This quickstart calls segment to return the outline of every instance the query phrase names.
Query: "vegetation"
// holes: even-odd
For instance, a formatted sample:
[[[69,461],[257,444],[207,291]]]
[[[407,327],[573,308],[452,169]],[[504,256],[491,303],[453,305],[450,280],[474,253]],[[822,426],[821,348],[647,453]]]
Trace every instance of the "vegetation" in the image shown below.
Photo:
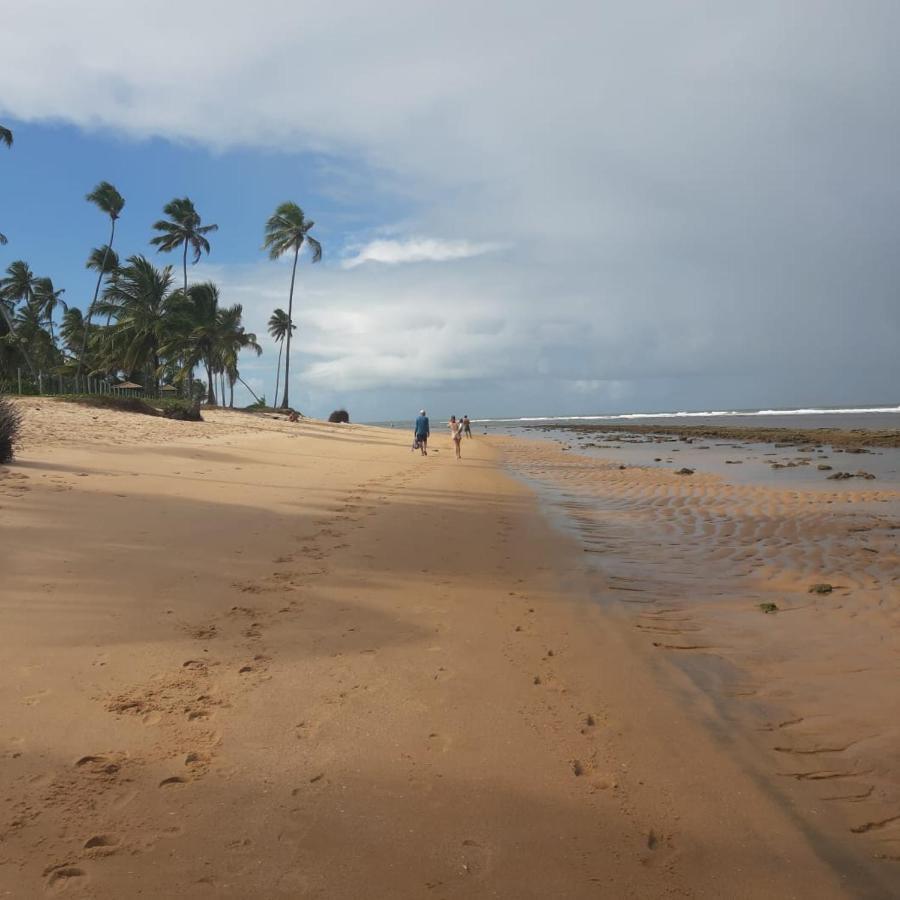
[[[187,256],[189,247],[193,255],[192,264],[198,263],[202,252],[209,254],[211,245],[204,235],[218,230],[218,225],[201,226],[201,219],[192,202],[188,197],[174,199],[165,206],[163,212],[170,218],[157,221],[152,228],[162,233],[150,239],[150,243],[158,247],[160,251],[168,252],[183,247],[183,289],[186,294],[188,290],[187,277]]]
[[[17,441],[21,424],[21,414],[18,408],[6,397],[0,394],[0,465],[10,462],[14,455],[15,445]]]
[[[297,326],[291,323],[287,313],[282,308],[276,308],[269,320],[268,325],[268,333],[279,345],[279,351],[276,369],[276,382],[274,396],[277,400],[280,383],[281,364],[282,354],[285,339],[289,331],[292,332],[296,330]]]
[[[240,376],[239,361],[242,352],[263,353],[255,335],[245,329],[241,304],[223,305],[217,285],[209,281],[188,283],[188,255],[194,265],[211,250],[207,235],[219,230],[216,224],[205,225],[189,197],[175,198],[164,206],[165,217],[152,225],[156,233],[149,242],[161,252],[181,251],[180,285],[170,265],[159,268],[142,253],[134,253],[122,261],[114,246],[117,225],[126,201],[113,184],[101,180],[85,198],[109,219],[109,240],[89,250],[85,266],[97,276],[92,297],[83,310],[64,301],[65,292],[49,277],[35,274],[24,259],[9,262],[0,280],[0,384],[36,392],[49,384],[82,388],[84,377],[113,386],[132,381],[153,398],[165,387],[192,408],[195,401],[203,397],[208,405],[227,402],[233,408],[235,386],[242,383],[260,407],[265,405]],[[313,263],[321,260],[322,245],[309,233],[313,226],[296,203],[282,203],[265,225],[265,247],[273,259],[292,251],[293,261],[288,311],[276,308],[268,322],[268,332],[279,345],[275,392],[277,399],[282,377],[281,361],[284,356],[284,389],[282,407],[288,408],[291,336],[297,329],[291,318],[297,263],[302,249],[308,247]],[[125,408],[132,399],[104,395],[95,402]],[[12,146],[12,132],[0,125],[0,143]],[[164,407],[180,418],[184,413],[184,404]]]
[[[349,423],[350,421],[349,413],[343,409],[333,411],[328,418],[329,423]]]
[[[116,223],[124,207],[125,201],[113,185],[103,180],[86,197],[87,202],[92,203],[109,217],[111,225],[109,242],[105,245],[103,256],[98,267],[98,277],[92,301],[88,308],[82,343],[78,358],[76,376],[81,374],[84,364],[88,336],[93,315],[101,285],[114,240]],[[87,267],[92,267],[92,258],[88,259]]]
[[[272,260],[276,260],[286,253],[293,252],[293,262],[287,314],[288,327],[286,333],[284,391],[281,408],[285,409],[289,408],[289,390],[291,338],[293,329],[292,306],[297,264],[300,251],[305,247],[309,247],[313,264],[322,259],[322,245],[308,233],[314,226],[314,222],[306,220],[303,212],[297,204],[292,202],[285,202],[280,205],[266,223],[264,246]]]
[[[197,404],[181,399],[150,401],[137,397],[85,394],[71,394],[58,398],[64,401],[92,407],[187,421],[203,421]]]

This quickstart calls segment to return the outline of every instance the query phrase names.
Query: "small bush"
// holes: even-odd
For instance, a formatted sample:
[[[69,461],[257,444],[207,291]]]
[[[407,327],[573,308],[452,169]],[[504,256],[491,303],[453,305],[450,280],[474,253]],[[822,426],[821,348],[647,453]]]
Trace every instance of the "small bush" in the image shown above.
[[[164,417],[175,420],[186,421],[203,421],[198,406],[188,401],[173,399],[159,401],[160,414]]]
[[[0,464],[8,463],[13,459],[15,447],[18,439],[22,418],[21,411],[6,397],[0,394]]]
[[[331,423],[349,423],[350,421],[349,413],[345,409],[341,409],[332,412],[327,420]]]

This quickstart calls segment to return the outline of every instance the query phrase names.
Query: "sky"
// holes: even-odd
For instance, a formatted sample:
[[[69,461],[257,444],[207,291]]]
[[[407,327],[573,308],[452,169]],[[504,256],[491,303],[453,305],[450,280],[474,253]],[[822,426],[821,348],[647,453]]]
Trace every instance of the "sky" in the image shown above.
[[[21,258],[65,289],[67,302],[84,307],[94,286],[83,264],[89,250],[107,240],[108,222],[83,197],[100,179],[112,181],[127,200],[115,241],[120,254],[145,253],[161,265],[178,262],[148,246],[152,224],[172,197],[189,195],[206,223],[218,223],[210,254],[188,273],[191,280],[216,280],[224,303],[241,303],[266,352],[241,360],[242,376],[271,401],[277,353],[265,334],[268,316],[287,303],[290,263],[269,261],[261,249],[264,221],[284,199],[301,205],[325,251],[321,264],[301,259],[296,295],[291,404],[314,416],[344,405],[356,421],[407,419],[424,405],[437,415],[508,416],[897,403],[900,384],[900,102],[900,57],[895,50],[900,8],[894,0],[707,0],[457,2],[336,0],[332,3],[158,1],[128,14],[113,0],[28,0],[0,30],[0,121],[16,134],[13,149],[0,148],[0,229],[9,239],[0,266]]]

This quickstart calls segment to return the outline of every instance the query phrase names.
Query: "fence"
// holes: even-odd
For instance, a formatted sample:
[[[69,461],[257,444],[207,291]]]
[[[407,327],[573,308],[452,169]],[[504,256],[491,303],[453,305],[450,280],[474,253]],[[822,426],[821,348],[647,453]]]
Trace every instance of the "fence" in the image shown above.
[[[156,399],[182,396],[182,390],[162,390],[138,388],[124,388],[120,385],[114,385],[103,379],[92,378],[86,375],[72,376],[39,372],[36,378],[29,373],[18,369],[15,378],[0,378],[0,393],[18,394],[24,396],[54,396],[79,394],[124,396]]]

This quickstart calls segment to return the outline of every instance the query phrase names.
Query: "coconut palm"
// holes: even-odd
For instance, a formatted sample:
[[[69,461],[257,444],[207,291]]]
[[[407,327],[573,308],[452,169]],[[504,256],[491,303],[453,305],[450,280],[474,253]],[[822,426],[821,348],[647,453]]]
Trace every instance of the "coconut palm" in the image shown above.
[[[207,378],[207,405],[217,405],[214,376],[217,370],[216,361],[216,347],[218,336],[219,295],[217,286],[210,281],[191,285],[187,293],[186,313],[190,321],[190,327],[180,334],[175,335],[173,342],[166,350],[167,354],[181,356],[184,361],[183,367],[186,372],[192,372],[197,365],[202,364],[206,370]]]
[[[77,378],[81,373],[92,318],[106,268],[106,263],[114,241],[116,222],[120,215],[125,204],[125,200],[113,185],[103,180],[85,197],[87,201],[96,205],[100,211],[109,216],[111,224],[111,229],[109,241],[104,247],[104,257],[101,261],[99,268],[97,281],[92,301],[88,308],[84,331],[82,346],[79,355],[76,371]]]
[[[254,333],[246,332],[242,324],[242,304],[237,304],[219,310],[217,348],[221,365],[230,387],[229,407],[234,408],[234,385],[240,378],[238,367],[238,356],[242,350],[247,349],[254,351],[258,357],[263,352]],[[224,405],[224,395],[222,399]]]
[[[279,349],[278,360],[276,368],[276,383],[274,395],[274,399],[276,403],[280,384],[281,360],[284,343],[286,337],[289,329],[292,331],[296,330],[297,326],[290,323],[288,315],[283,309],[277,308],[273,313],[269,320],[267,329],[269,334],[275,341],[279,343]]]
[[[52,280],[48,277],[35,279],[34,286],[34,304],[44,320],[48,323],[50,338],[55,347],[55,337],[53,316],[58,306],[65,310],[68,306],[62,299],[61,295],[65,293],[65,289],[55,289]]]
[[[266,222],[264,246],[269,252],[270,259],[274,260],[289,252],[293,251],[293,263],[287,315],[288,321],[292,326],[292,304],[296,270],[299,253],[304,246],[308,246],[311,252],[311,259],[314,264],[322,258],[322,245],[308,233],[315,223],[306,220],[300,207],[294,202],[284,202],[278,206],[275,212]],[[289,408],[289,381],[291,334],[293,329],[288,328],[286,336],[285,367],[285,388],[281,407]]]
[[[105,244],[92,249],[85,263],[85,268],[99,273],[108,279],[116,273],[120,264],[119,257],[116,251],[108,244]]]
[[[71,307],[64,310],[60,328],[60,335],[62,343],[73,355],[82,344],[84,332],[84,318],[80,309],[76,307]]]
[[[105,277],[108,284],[116,278],[120,264],[119,256],[109,245],[105,244],[92,249],[85,264],[85,268],[100,273],[100,279]],[[109,325],[109,317],[105,324]]]
[[[190,198],[174,198],[164,208],[164,212],[170,219],[157,221],[152,228],[163,233],[151,238],[150,244],[158,247],[160,251],[169,252],[183,246],[183,289],[186,296],[188,292],[187,277],[187,257],[189,247],[193,254],[193,265],[198,262],[203,252],[210,254],[210,244],[204,235],[217,231],[219,227],[214,224],[205,226],[201,225],[201,218]]]
[[[115,282],[107,286],[102,299],[97,306],[98,312],[111,316],[115,321],[108,330],[109,335],[107,353],[110,362],[119,365],[127,372],[145,369],[158,388],[161,348],[171,343],[173,334],[185,328],[187,320],[181,291],[172,291],[173,274],[170,265],[160,270],[142,255],[130,256]]]
[[[13,262],[7,267],[5,277],[0,278],[0,313],[4,320],[9,334],[24,358],[33,376],[37,378],[37,371],[24,344],[19,338],[13,316],[17,303],[22,302],[27,305],[32,303],[34,299],[35,277],[25,261],[18,260]]]
[[[26,347],[31,358],[36,364],[39,371],[46,372],[56,367],[60,361],[59,353],[48,331],[44,328],[45,318],[42,310],[37,302],[23,304],[19,309],[15,318],[15,323],[17,338],[21,343],[22,350]]]

